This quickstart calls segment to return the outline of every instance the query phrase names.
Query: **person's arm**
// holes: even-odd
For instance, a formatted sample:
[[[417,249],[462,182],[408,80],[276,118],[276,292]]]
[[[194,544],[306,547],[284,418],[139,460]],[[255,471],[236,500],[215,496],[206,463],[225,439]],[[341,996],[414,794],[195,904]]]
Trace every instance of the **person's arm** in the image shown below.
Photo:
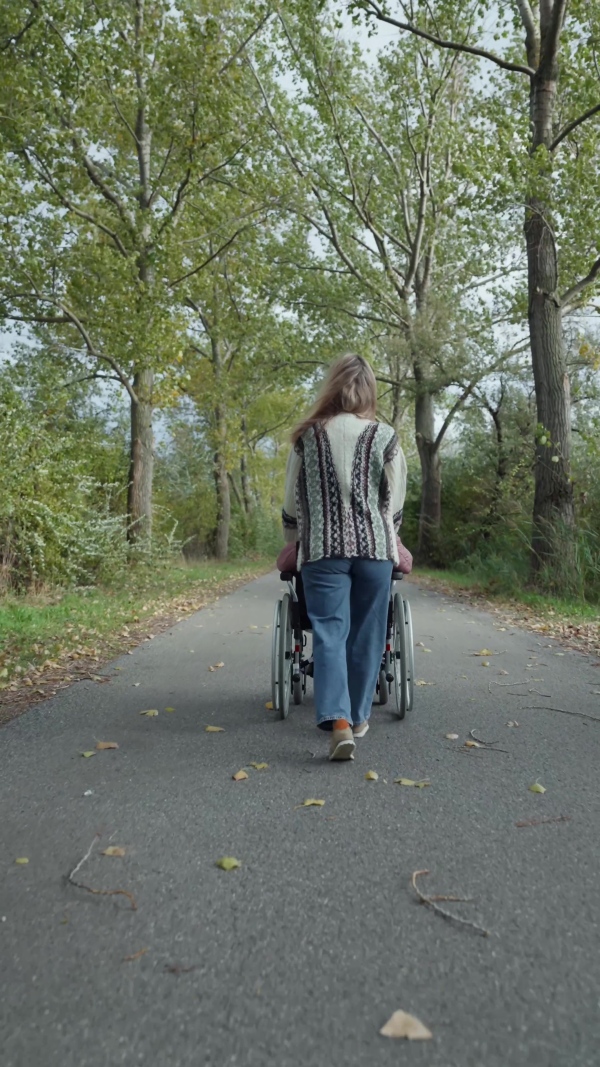
[[[301,456],[292,448],[288,457],[286,473],[283,509],[282,510],[283,534],[286,542],[296,542],[298,538],[298,528],[296,504],[296,485],[302,462]]]
[[[394,528],[398,530],[402,522],[402,515],[406,493],[407,479],[407,469],[406,460],[402,449],[396,439],[391,457],[385,465],[385,471],[390,492]]]

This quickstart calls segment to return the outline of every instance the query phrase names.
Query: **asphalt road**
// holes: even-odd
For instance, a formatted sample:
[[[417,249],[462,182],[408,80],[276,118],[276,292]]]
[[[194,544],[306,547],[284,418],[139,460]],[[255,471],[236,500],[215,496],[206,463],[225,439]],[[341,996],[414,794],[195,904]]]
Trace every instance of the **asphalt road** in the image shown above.
[[[600,668],[540,635],[507,628],[494,617],[405,583],[413,606],[418,680],[414,709],[401,724],[388,709],[374,708],[371,728],[350,765],[326,761],[327,740],[314,729],[310,702],[281,723],[269,709],[271,618],[280,583],[270,574],[199,613],[106,668],[111,684],[80,683],[7,725],[0,733],[1,887],[0,1059],[3,1067],[377,1067],[596,1067],[600,1064],[599,811],[600,721]],[[441,904],[491,931],[489,937],[447,921],[418,903],[410,886],[412,872],[425,869],[424,892],[472,897],[473,904]],[[389,1041],[377,1032],[398,1007],[417,1015],[434,1033],[431,1042]],[[102,835],[75,877],[95,889],[124,889],[135,897],[90,894],[67,883],[67,876],[86,854],[96,834]],[[470,730],[499,749],[463,749]],[[240,859],[241,868],[224,873],[214,865],[223,854]],[[116,741],[120,749],[82,758],[99,741]],[[392,783],[397,776],[431,780],[423,790]],[[591,716],[570,716],[526,706],[551,706]],[[324,807],[298,808],[306,797],[326,800]],[[516,822],[562,817],[566,820],[519,827]],[[111,845],[127,850],[122,858],[101,855]],[[499,654],[485,659],[469,654],[485,648]],[[543,795],[528,790],[536,780],[547,789]],[[364,780],[369,769],[379,772],[378,782]],[[252,761],[269,763],[261,772],[248,766]],[[244,766],[249,780],[231,779]]]

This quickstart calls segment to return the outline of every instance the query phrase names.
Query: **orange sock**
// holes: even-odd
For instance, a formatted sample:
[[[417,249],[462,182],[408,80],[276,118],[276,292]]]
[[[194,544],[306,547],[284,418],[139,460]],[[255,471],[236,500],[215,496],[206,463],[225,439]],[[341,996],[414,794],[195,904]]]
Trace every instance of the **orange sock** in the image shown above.
[[[350,724],[347,720],[343,719],[335,719],[333,725],[333,730],[340,729],[346,729],[350,728]]]

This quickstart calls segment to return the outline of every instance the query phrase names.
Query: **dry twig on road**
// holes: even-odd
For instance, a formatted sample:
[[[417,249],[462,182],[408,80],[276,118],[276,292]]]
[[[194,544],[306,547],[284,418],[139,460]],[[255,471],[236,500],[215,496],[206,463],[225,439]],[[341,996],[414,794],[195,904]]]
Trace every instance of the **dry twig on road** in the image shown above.
[[[130,902],[132,911],[137,910],[137,904],[133,895],[128,891],[120,889],[110,890],[103,890],[90,887],[83,883],[76,881],[74,877],[91,855],[96,842],[101,837],[97,832],[90,846],[86,853],[67,877],[67,882],[76,887],[95,895],[105,895],[109,896],[122,895],[126,897]]]
[[[593,721],[600,722],[600,718],[592,715],[589,715],[583,712],[574,711],[547,706],[525,706],[518,710],[545,710],[552,711]]]
[[[411,879],[411,885],[415,892],[421,903],[427,906],[447,920],[463,925],[472,929],[482,936],[489,936],[490,932],[472,921],[464,919],[440,907],[437,900],[451,900],[465,902],[472,902],[466,898],[461,898],[450,896],[427,896],[420,889],[417,884],[417,879],[430,873],[428,870],[418,870],[413,872]]]

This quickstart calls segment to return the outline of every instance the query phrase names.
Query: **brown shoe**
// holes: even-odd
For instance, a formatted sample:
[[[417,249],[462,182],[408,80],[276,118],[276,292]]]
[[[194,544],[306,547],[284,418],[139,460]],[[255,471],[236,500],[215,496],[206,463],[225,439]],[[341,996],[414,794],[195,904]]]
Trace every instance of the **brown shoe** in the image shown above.
[[[329,760],[333,761],[354,759],[355,740],[352,729],[350,727],[341,729],[333,729],[331,737]]]

